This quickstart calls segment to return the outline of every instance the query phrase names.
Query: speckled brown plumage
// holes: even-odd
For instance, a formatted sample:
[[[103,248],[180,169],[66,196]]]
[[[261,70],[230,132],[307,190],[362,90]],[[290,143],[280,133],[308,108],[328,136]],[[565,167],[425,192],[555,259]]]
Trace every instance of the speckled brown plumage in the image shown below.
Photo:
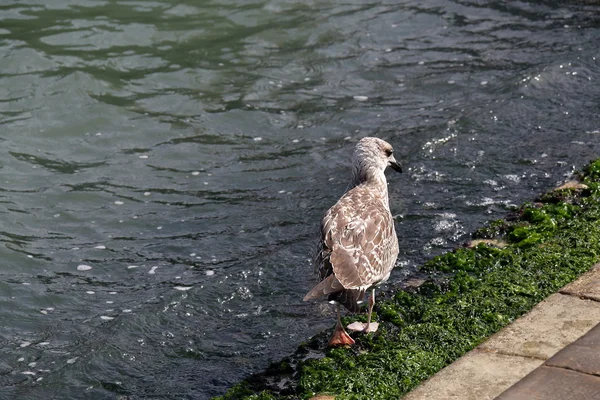
[[[321,222],[321,235],[315,260],[321,282],[306,295],[304,300],[319,299],[335,300],[353,312],[358,311],[358,304],[364,297],[366,290],[387,280],[394,266],[398,253],[398,242],[389,205],[387,186],[384,170],[389,166],[401,172],[401,167],[393,157],[391,145],[380,139],[369,137],[358,142],[353,157],[353,179],[351,187],[340,199],[337,203],[326,212]]]

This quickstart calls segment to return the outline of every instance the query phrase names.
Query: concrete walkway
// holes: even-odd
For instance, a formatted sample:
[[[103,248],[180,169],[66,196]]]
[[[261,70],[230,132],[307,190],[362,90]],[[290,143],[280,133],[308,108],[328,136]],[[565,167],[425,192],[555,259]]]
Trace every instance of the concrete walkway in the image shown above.
[[[405,396],[404,400],[484,400],[488,399],[509,400],[554,400],[565,399],[576,400],[600,399],[600,264],[597,264],[587,273],[537,305],[529,312],[450,365],[443,369]]]

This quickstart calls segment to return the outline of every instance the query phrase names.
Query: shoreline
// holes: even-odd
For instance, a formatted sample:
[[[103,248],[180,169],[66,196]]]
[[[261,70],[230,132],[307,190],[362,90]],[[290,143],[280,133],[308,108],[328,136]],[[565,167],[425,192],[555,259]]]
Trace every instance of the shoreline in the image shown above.
[[[542,195],[533,202],[524,204],[504,219],[489,222],[487,226],[474,232],[468,245],[430,259],[418,271],[427,274],[427,279],[419,285],[380,294],[374,312],[375,320],[380,323],[380,330],[374,334],[352,333],[357,345],[350,348],[325,349],[330,330],[318,334],[299,346],[294,354],[272,365],[264,372],[250,376],[217,399],[308,399],[314,396],[341,399],[401,398],[426,380],[532,309],[543,300],[586,272],[600,260],[600,200],[600,159],[592,162],[572,181]],[[344,324],[356,320],[366,320],[366,314],[343,318]]]

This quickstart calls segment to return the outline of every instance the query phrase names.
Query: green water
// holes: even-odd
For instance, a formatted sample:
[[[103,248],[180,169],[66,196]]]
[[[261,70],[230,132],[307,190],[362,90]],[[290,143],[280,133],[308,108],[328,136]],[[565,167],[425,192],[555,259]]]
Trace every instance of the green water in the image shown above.
[[[594,3],[539,2],[345,1],[4,1],[0,6],[0,399],[209,398],[296,348],[297,344],[334,322],[328,305],[305,304],[300,300],[315,281],[310,262],[319,217],[345,190],[349,177],[348,158],[357,139],[372,134],[391,141],[407,173],[390,177],[391,207],[395,217],[402,254],[389,285],[397,284],[423,260],[461,244],[484,220],[502,217],[510,206],[532,198],[600,154],[600,53],[600,11]]]

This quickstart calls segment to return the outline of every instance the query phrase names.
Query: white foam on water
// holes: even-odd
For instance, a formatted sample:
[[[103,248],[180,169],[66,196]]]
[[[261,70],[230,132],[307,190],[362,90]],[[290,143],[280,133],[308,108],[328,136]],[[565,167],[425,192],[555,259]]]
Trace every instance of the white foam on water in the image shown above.
[[[114,204],[117,205],[122,205],[125,203],[122,201],[114,201]]]
[[[456,221],[456,214],[448,213],[444,213],[439,215],[442,219],[438,221],[434,224],[434,231],[439,232],[448,231],[452,230],[458,226],[458,221]]]
[[[132,269],[139,268],[139,266],[135,265],[131,265],[127,266],[128,269]]]
[[[208,276],[212,276],[216,273],[215,272],[214,270],[209,270],[205,271],[205,274]]]
[[[140,155],[139,158],[142,159],[146,159],[150,156],[146,155]]]
[[[77,270],[80,271],[87,271],[92,269],[92,266],[87,265],[83,264],[81,264],[77,266]]]
[[[197,176],[201,173],[198,171],[194,171],[191,173],[192,174],[190,175]]]
[[[521,179],[518,175],[514,174],[507,174],[509,175],[504,175],[504,178],[510,181],[517,183],[519,183]]]
[[[357,101],[366,101],[370,98],[367,96],[360,95],[357,95],[353,96],[353,99]]]
[[[20,345],[21,348],[27,347],[31,345],[31,342],[25,341],[26,342],[22,342]]]
[[[66,362],[67,364],[71,364],[75,363],[75,362],[78,358],[79,357],[75,357],[70,359],[69,358]]]
[[[181,291],[185,291],[189,290],[193,288],[193,286],[175,286],[174,289]]]
[[[154,266],[149,270],[148,274],[155,274],[156,272],[156,268],[157,270],[158,266]]]
[[[442,246],[446,244],[447,243],[445,239],[441,237],[438,237],[434,238],[430,241],[431,245],[438,246]]]
[[[95,292],[93,291],[87,291],[84,293],[92,295],[93,294],[95,294]]]
[[[95,246],[94,249],[106,249],[106,246],[102,245],[97,245],[99,246]]]
[[[113,320],[114,318],[115,317],[105,316],[101,316],[99,317],[103,320]]]

